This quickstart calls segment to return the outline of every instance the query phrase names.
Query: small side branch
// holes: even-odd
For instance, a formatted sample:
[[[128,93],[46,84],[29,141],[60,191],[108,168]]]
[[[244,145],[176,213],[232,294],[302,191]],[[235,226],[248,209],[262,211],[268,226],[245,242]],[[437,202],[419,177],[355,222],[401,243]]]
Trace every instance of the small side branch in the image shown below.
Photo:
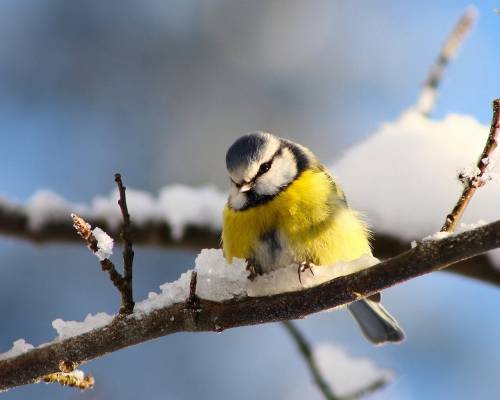
[[[64,372],[57,372],[46,375],[41,379],[46,383],[58,383],[63,386],[67,386],[74,387],[83,390],[93,389],[95,383],[94,378],[90,375],[85,375],[82,371],[76,370],[68,373]]]
[[[134,253],[130,236],[131,223],[126,200],[126,187],[123,185],[120,173],[115,173],[115,181],[118,187],[119,192],[119,196],[118,204],[120,208],[123,220],[122,228],[120,234],[122,240],[124,245],[123,256],[124,269],[123,274],[123,284],[122,282],[124,298],[122,296],[122,303],[123,313],[131,313],[134,307],[132,279],[133,275],[133,265]]]
[[[487,169],[490,162],[491,156],[498,144],[500,128],[500,115],[499,111],[500,105],[500,99],[495,99],[492,105],[493,113],[489,136],[477,163],[477,173],[469,177],[460,176],[464,184],[464,188],[460,197],[452,211],[446,218],[445,222],[441,228],[441,232],[453,232],[457,225],[476,190],[484,185],[488,180],[487,173]]]
[[[467,34],[473,26],[477,18],[477,12],[475,8],[469,7],[460,19],[451,33],[448,37],[440,51],[439,55],[431,69],[422,89],[420,96],[417,102],[417,108],[424,116],[429,116],[434,108],[437,96],[437,90],[442,81],[445,69],[457,53]]]
[[[120,310],[120,314],[130,314],[133,310],[133,300],[132,303],[132,308],[128,307],[130,303],[129,298],[129,294],[126,283],[121,274],[117,271],[113,262],[109,258],[100,256],[99,253],[100,250],[98,241],[91,229],[91,225],[86,222],[83,218],[76,214],[71,214],[71,218],[73,219],[73,225],[79,234],[87,243],[89,249],[100,259],[100,263],[102,270],[108,273],[110,279],[115,287],[117,288],[121,295],[122,303]]]
[[[112,239],[105,232],[98,228],[92,230],[90,224],[77,214],[71,214],[73,221],[73,225],[79,234],[87,243],[89,248],[100,260],[102,270],[107,272],[111,281],[119,291],[121,296],[121,301],[120,314],[129,314],[133,312],[134,305],[132,285],[134,252],[130,235],[131,223],[126,200],[126,187],[122,184],[121,174],[115,174],[115,181],[118,187],[119,193],[119,198],[118,203],[123,218],[123,222],[120,236],[124,244],[123,257],[123,276],[117,271],[112,261],[108,258],[111,253],[111,249],[102,250],[96,231],[98,230],[100,236],[108,240],[108,244],[112,249]]]

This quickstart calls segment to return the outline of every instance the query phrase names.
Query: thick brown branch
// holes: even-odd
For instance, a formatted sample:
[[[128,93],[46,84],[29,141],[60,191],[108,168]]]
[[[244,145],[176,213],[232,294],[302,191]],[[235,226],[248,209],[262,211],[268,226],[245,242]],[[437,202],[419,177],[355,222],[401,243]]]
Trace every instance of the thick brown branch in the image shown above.
[[[342,305],[356,300],[360,296],[369,296],[402,282],[446,267],[451,264],[474,256],[492,249],[500,247],[500,220],[479,228],[437,241],[425,241],[416,247],[366,270],[338,278],[318,286],[302,291],[255,298],[243,297],[220,303],[199,299],[196,319],[193,324],[192,309],[187,303],[181,303],[155,311],[138,318],[132,316],[119,316],[109,325],[81,335],[35,349],[16,357],[0,361],[0,390],[34,382],[40,377],[57,371],[60,360],[71,360],[80,364],[117,350],[176,332],[189,331],[195,332],[212,331],[218,332],[229,328],[302,318],[310,314]]]
[[[473,176],[466,179],[464,183],[464,189],[458,201],[450,214],[446,218],[445,222],[441,230],[443,232],[453,232],[457,225],[476,190],[480,187],[484,185],[486,181],[485,176],[490,160],[490,156],[497,146],[500,128],[500,114],[499,110],[500,104],[500,99],[494,100],[492,105],[493,113],[489,136],[477,163],[478,173]]]
[[[123,273],[123,279],[121,292],[122,294],[122,304],[120,312],[126,314],[132,313],[134,307],[132,277],[133,279],[133,266],[134,252],[132,246],[132,241],[130,237],[130,229],[131,223],[126,200],[126,188],[122,182],[121,175],[117,173],[115,176],[115,181],[118,187],[119,192],[119,196],[118,204],[120,208],[123,220],[122,228],[120,234],[120,236],[124,244],[123,257],[124,268]]]

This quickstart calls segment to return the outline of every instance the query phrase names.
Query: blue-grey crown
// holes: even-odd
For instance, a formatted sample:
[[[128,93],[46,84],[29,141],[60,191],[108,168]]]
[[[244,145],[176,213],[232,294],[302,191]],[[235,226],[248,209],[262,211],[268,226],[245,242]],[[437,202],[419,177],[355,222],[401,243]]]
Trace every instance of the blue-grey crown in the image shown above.
[[[253,132],[244,135],[235,141],[229,148],[226,154],[226,165],[228,170],[232,171],[241,166],[245,166],[251,163],[251,162],[259,159],[265,145],[268,141],[270,135],[262,132]]]

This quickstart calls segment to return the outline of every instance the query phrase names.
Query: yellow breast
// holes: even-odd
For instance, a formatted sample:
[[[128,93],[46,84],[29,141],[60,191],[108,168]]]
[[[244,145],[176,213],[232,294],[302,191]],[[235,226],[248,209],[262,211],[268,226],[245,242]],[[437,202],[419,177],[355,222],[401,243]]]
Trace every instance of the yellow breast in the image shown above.
[[[254,249],[263,235],[273,230],[278,230],[285,235],[298,261],[308,261],[318,265],[327,265],[339,261],[353,260],[370,251],[367,227],[356,212],[347,207],[337,194],[329,176],[323,170],[311,169],[305,171],[284,190],[268,202],[242,211],[233,210],[226,205],[223,216],[223,229],[222,238],[224,254],[230,263],[234,257],[243,258],[250,258]]]

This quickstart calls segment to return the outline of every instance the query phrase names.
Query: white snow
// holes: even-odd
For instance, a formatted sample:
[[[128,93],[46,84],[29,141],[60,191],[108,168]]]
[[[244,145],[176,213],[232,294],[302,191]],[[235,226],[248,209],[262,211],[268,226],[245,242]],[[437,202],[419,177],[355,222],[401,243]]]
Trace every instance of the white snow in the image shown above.
[[[36,231],[49,221],[66,221],[70,212],[76,212],[80,213],[83,209],[83,206],[79,204],[72,204],[68,202],[60,196],[48,190],[39,190],[29,199],[25,206],[25,210],[27,215],[29,228]]]
[[[227,196],[212,186],[207,186],[195,188],[183,185],[171,185],[161,189],[158,196],[154,196],[149,193],[127,187],[127,204],[134,223],[140,225],[150,222],[165,222],[171,226],[173,239],[178,239],[182,237],[185,227],[190,224],[207,227],[216,230],[221,229],[222,217],[222,212]],[[70,212],[76,212],[86,219],[97,218],[106,220],[112,228],[117,228],[122,222],[121,212],[117,203],[119,198],[118,190],[113,190],[109,196],[96,196],[88,205],[71,203],[57,194],[47,190],[39,190],[23,205],[28,218],[29,229],[38,230],[49,221],[66,221]],[[7,208],[21,208],[22,206],[0,198],[0,206]]]
[[[228,264],[225,259],[221,249],[205,249],[196,257],[194,270],[197,272],[197,278],[196,295],[203,299],[217,301],[229,300],[235,297],[246,295],[245,286],[247,282],[248,272],[246,269],[246,262],[243,260],[235,259],[232,264]],[[192,270],[188,270],[181,275],[179,279],[173,282],[166,283],[160,286],[161,292],[159,293],[150,292],[146,300],[136,303],[134,311],[139,316],[143,313],[147,313],[158,308],[167,307],[173,304],[186,301],[189,295]]]
[[[107,259],[113,254],[113,246],[114,242],[112,238],[104,231],[97,227],[92,230],[92,233],[96,239],[98,243],[97,244],[98,250],[94,254],[98,257],[100,261]]]
[[[113,320],[114,316],[108,314],[103,312],[93,315],[89,313],[83,321],[65,321],[61,319],[57,319],[52,322],[53,328],[57,331],[58,335],[57,340],[62,340],[78,335],[91,331],[95,329],[100,328],[108,324]]]
[[[186,226],[191,224],[208,227],[216,230],[221,228],[221,215],[227,196],[212,186],[208,186],[197,188],[177,184],[162,188],[157,197],[143,191],[127,188],[127,204],[134,223],[140,225],[153,221],[160,221],[168,223],[172,229],[172,234],[175,239],[180,239]],[[108,197],[99,196],[93,199],[85,215],[103,218],[113,227],[117,227],[121,222],[120,210],[117,204],[119,196],[118,191],[114,190]]]
[[[253,281],[248,281],[246,289],[248,295],[254,297],[271,295],[286,292],[296,291],[312,287],[344,275],[351,274],[370,267],[378,263],[378,259],[370,255],[364,255],[358,259],[348,262],[339,262],[329,266],[312,266],[314,275],[308,270],[301,273],[301,283],[298,278],[298,265],[294,264],[287,267],[278,269],[266,274],[259,276]]]
[[[17,356],[27,352],[34,348],[34,346],[29,343],[24,340],[26,339],[17,339],[13,344],[12,348],[6,352],[2,353],[0,353],[0,360],[2,360]]]
[[[474,117],[452,114],[440,120],[430,120],[414,110],[407,110],[396,121],[383,124],[365,140],[349,150],[330,168],[341,184],[351,205],[366,215],[373,230],[398,237],[409,242],[426,236],[440,229],[446,216],[454,206],[462,190],[462,185],[457,178],[459,171],[477,163],[489,133],[489,126],[479,123]],[[490,222],[500,219],[500,185],[498,179],[494,179],[476,192],[464,215],[464,222],[483,220]],[[489,159],[488,172],[492,178],[497,176],[500,157],[498,149]],[[488,253],[493,256],[496,264],[500,267],[500,250]]]
[[[191,224],[205,226],[216,230],[221,228],[222,216],[222,212],[227,196],[219,191],[214,187],[208,186],[196,189],[183,185],[174,185],[162,188],[160,191],[158,201],[161,217],[171,224],[173,237],[176,239],[181,239],[185,225]]]
[[[364,358],[352,358],[344,352],[341,347],[328,343],[323,343],[313,347],[313,355],[323,376],[334,392],[338,397],[348,396],[379,381],[390,381],[393,375],[391,371],[377,367],[370,359]]]

